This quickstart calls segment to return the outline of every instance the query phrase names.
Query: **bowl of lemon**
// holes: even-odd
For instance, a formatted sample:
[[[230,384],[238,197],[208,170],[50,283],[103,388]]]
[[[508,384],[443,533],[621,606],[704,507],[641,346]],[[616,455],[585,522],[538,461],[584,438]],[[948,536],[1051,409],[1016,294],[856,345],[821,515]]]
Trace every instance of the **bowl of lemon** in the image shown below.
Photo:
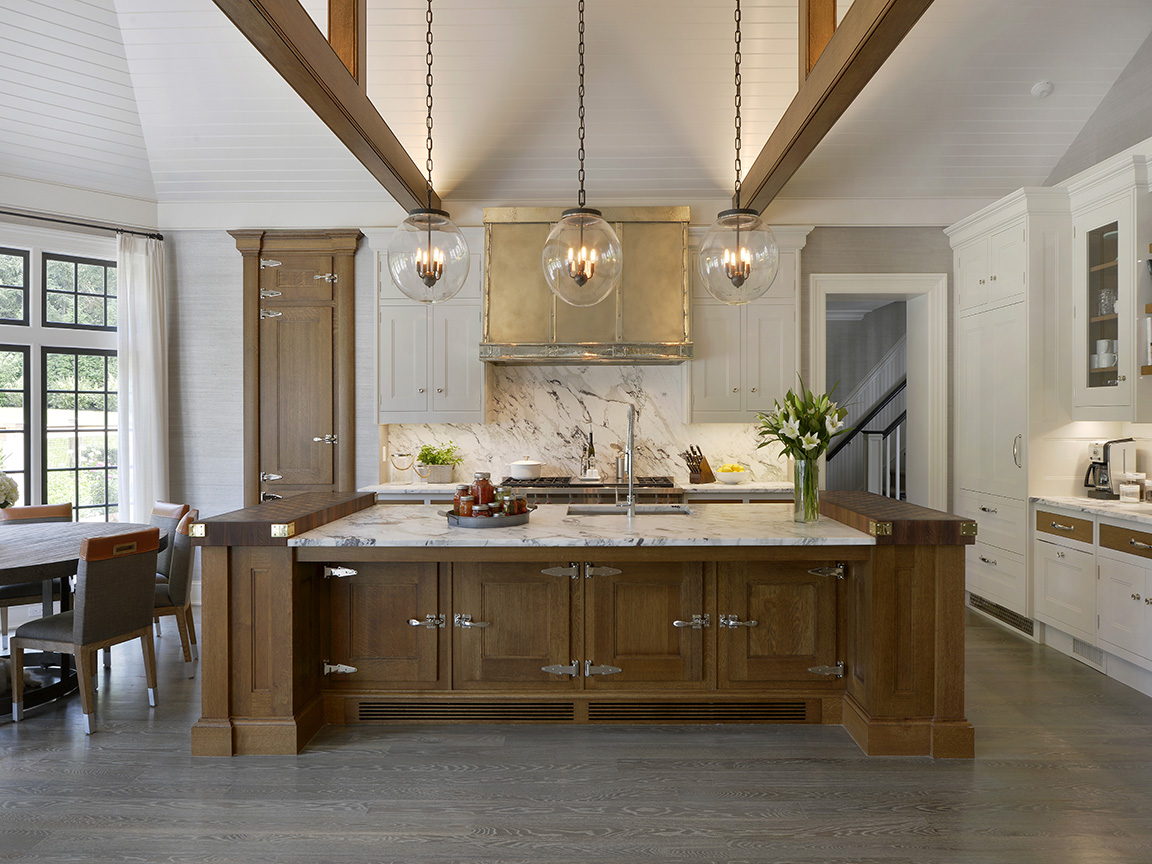
[[[715,475],[721,482],[732,484],[737,484],[743,482],[748,473],[743,465],[732,463],[727,463],[722,465],[716,470]]]

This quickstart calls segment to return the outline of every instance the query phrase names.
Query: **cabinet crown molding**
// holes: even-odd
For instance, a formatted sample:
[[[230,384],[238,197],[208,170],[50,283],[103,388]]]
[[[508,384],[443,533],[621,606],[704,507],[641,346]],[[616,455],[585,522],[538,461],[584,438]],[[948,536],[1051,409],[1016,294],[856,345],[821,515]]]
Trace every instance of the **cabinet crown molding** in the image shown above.
[[[1069,192],[1065,187],[1023,187],[943,230],[948,237],[952,247],[957,248],[1003,226],[1027,216],[1037,214],[1053,214],[1066,216],[1070,213]]]

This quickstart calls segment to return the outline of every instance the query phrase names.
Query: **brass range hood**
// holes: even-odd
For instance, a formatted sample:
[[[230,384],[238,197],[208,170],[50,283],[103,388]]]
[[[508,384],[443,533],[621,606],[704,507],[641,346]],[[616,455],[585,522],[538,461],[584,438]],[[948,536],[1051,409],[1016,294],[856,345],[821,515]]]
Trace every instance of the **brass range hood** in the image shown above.
[[[552,226],[561,218],[562,208],[484,208],[485,240],[481,361],[502,364],[575,365],[670,365],[691,359],[693,351],[690,335],[688,230],[690,207],[605,208],[602,216],[613,225],[624,249],[623,270],[619,287],[602,302],[592,307],[573,307],[560,300],[549,290],[542,268],[542,251]]]

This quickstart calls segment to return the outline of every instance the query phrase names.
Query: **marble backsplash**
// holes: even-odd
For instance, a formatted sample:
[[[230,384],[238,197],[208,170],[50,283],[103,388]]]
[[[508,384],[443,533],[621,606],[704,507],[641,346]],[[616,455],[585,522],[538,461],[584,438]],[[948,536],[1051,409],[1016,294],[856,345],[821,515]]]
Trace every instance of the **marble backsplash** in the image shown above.
[[[455,480],[469,479],[475,471],[491,471],[494,478],[509,476],[508,462],[527,457],[544,462],[543,475],[578,475],[580,456],[590,428],[594,436],[598,468],[603,479],[614,479],[614,453],[609,444],[626,442],[628,404],[635,404],[636,475],[669,475],[679,482],[688,482],[688,469],[679,455],[690,443],[700,447],[713,469],[726,462],[739,462],[751,470],[751,479],[761,481],[790,480],[789,464],[772,446],[756,450],[755,424],[688,424],[684,422],[684,366],[586,367],[552,366],[493,366],[489,382],[487,424],[391,424],[381,428],[381,442],[388,454],[416,453],[421,445],[455,442],[465,460],[454,472]],[[398,472],[385,463],[380,482],[404,482],[411,472]]]

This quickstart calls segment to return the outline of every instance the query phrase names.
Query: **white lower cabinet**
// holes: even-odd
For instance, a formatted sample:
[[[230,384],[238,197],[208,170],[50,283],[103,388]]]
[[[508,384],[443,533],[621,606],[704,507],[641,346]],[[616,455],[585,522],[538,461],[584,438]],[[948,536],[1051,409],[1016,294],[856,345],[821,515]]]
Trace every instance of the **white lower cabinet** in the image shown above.
[[[1033,545],[1033,562],[1034,618],[1090,643],[1095,642],[1097,597],[1096,558],[1092,552],[1067,547],[1036,538]]]
[[[1100,645],[1109,651],[1145,668],[1152,668],[1152,600],[1148,597],[1152,586],[1152,534],[1122,525],[1101,523],[1100,528],[1100,544],[1098,556],[1099,574],[1097,599],[1099,616],[1098,637]]]
[[[1030,617],[1031,613],[1027,585],[1027,576],[1024,556],[988,545],[978,539],[974,545],[966,547],[966,583],[969,591],[1019,614]]]

